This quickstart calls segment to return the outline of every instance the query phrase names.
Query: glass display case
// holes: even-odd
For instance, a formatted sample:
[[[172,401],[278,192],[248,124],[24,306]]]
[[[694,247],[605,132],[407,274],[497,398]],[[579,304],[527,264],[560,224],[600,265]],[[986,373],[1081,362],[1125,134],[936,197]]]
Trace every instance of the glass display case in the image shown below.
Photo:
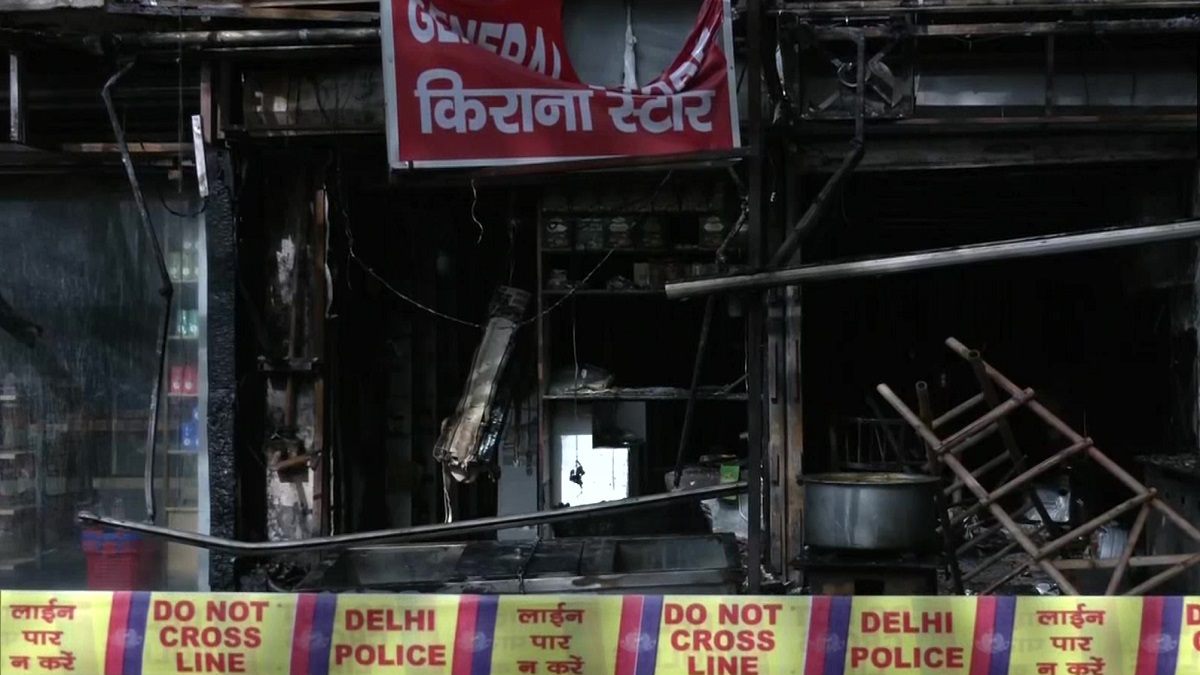
[[[158,446],[163,449],[163,507],[166,525],[174,529],[207,532],[207,521],[200,515],[207,512],[207,489],[201,490],[201,475],[207,476],[205,449],[207,445],[205,415],[207,408],[206,317],[206,265],[202,217],[182,218],[177,210],[166,222],[163,241],[168,270],[175,292],[168,332],[163,389],[164,416],[160,421]],[[199,549],[169,544],[166,549],[165,569],[168,588],[193,590],[205,569],[204,560]]]
[[[0,191],[0,347],[0,587],[204,590],[207,576],[206,559],[194,549],[159,545],[120,534],[81,529],[75,517],[81,509],[130,520],[147,519],[146,475],[152,469],[156,524],[204,533],[208,530],[207,437],[206,264],[203,208],[194,188],[166,180],[164,173],[142,177],[145,196],[174,290],[168,311],[158,261],[124,178],[119,174],[11,179]],[[164,314],[169,311],[153,463],[146,462],[155,379],[159,374],[158,345]]]

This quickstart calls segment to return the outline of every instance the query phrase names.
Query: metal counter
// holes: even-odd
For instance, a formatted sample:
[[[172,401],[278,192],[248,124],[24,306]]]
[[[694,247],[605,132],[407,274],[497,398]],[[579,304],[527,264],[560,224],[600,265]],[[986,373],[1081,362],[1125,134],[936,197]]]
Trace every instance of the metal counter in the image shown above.
[[[353,548],[330,557],[322,574],[316,574],[296,591],[468,593],[481,594],[609,593],[616,594],[738,594],[745,574],[733,535],[703,535],[699,536],[558,539],[519,543],[490,541]]]

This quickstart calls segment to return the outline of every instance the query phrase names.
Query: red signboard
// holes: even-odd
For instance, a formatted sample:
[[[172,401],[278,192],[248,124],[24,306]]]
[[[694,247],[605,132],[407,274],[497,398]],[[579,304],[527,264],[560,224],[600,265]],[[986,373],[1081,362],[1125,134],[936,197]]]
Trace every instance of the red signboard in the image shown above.
[[[598,87],[582,83],[569,61],[564,37],[561,0],[382,0],[384,71],[387,99],[389,161],[393,168],[487,166],[602,157],[662,155],[735,148],[740,144],[734,90],[729,0],[706,0],[680,54],[660,77],[636,89]]]

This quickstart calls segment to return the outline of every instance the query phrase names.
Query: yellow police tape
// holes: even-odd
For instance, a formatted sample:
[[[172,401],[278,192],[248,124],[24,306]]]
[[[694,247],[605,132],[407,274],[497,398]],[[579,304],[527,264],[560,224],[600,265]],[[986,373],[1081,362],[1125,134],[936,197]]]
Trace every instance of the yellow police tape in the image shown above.
[[[90,593],[0,591],[0,675],[73,672],[88,675],[158,675],[192,673],[247,673],[251,675],[343,675],[390,672],[457,675],[549,674],[554,675],[860,675],[901,673],[983,675],[1200,675],[1200,597],[1109,598],[993,597],[505,596]]]

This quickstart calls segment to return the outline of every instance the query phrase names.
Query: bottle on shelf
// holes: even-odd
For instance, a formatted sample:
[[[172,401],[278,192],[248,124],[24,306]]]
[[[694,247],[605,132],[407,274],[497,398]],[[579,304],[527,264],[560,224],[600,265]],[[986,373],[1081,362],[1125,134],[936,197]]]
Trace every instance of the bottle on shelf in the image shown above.
[[[183,418],[179,426],[179,437],[180,449],[186,452],[196,452],[199,445],[199,409],[197,405],[192,405],[190,410]]]
[[[194,395],[198,392],[198,370],[197,365],[193,362],[188,362],[183,367],[182,375],[183,379],[183,389],[182,393],[189,396]]]
[[[189,329],[187,311],[180,307],[176,309],[174,334],[178,337],[187,337]]]
[[[197,258],[194,241],[189,238],[185,238],[182,245],[180,279],[186,281],[196,279],[197,273],[196,266]]]
[[[184,366],[177,364],[173,364],[169,370],[169,378],[168,389],[170,394],[182,394],[184,391]]]

